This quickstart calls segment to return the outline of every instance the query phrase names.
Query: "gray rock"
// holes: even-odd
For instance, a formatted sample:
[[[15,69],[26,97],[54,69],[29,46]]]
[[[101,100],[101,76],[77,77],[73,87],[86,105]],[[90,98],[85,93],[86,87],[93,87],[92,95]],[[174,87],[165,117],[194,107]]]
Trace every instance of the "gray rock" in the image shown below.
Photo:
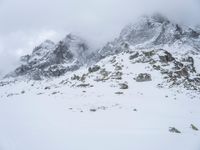
[[[133,53],[135,54],[130,55],[129,59],[132,60],[138,57],[139,55],[139,53],[137,52]]]
[[[176,133],[180,134],[181,132],[177,129],[174,127],[170,127],[169,130],[169,132]]]
[[[198,129],[195,125],[191,124],[191,128],[196,131],[198,131]]]
[[[89,84],[81,84],[77,85],[77,87],[86,88],[87,87],[91,87],[91,85]]]
[[[121,83],[120,85],[119,83],[120,89],[128,89],[130,87],[125,83]]]
[[[138,82],[143,82],[152,81],[151,76],[150,74],[145,73],[141,73],[134,79]]]
[[[95,66],[89,67],[88,72],[91,73],[96,72],[100,70],[100,66],[96,65]]]
[[[165,50],[164,55],[160,55],[159,57],[161,62],[163,63],[167,63],[173,61],[174,59],[170,53],[166,51]]]
[[[94,108],[90,109],[90,112],[96,112],[98,110],[96,109],[92,109]]]
[[[115,94],[120,95],[124,94],[122,93],[124,92],[115,92]]]
[[[25,91],[21,91],[21,94],[25,94]]]
[[[112,73],[111,78],[117,80],[122,80],[122,77],[123,73],[118,71],[119,72],[116,72]]]
[[[43,89],[47,90],[50,90],[52,88],[48,86]]]
[[[77,75],[74,74],[71,78],[71,80],[80,80],[81,77]]]

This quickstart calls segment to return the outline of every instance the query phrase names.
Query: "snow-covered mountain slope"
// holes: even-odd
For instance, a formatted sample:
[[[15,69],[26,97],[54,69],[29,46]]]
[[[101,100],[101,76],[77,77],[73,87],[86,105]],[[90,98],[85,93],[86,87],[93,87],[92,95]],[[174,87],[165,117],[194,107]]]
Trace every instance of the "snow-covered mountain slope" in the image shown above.
[[[144,150],[148,149],[157,150],[179,150],[200,150],[200,95],[200,91],[199,42],[199,33],[187,27],[175,24],[160,15],[150,17],[145,17],[135,24],[126,27],[115,41],[109,43],[94,54],[90,53],[87,45],[83,40],[76,36],[69,35],[59,43],[55,44],[50,41],[46,41],[39,46],[35,48],[32,54],[27,56],[22,57],[23,65],[17,69],[11,74],[12,78],[6,78],[0,82],[0,149],[7,150],[40,150],[44,149],[53,150],[57,149],[62,150],[66,149],[73,150],[103,150],[133,150],[131,149]],[[42,80],[28,80],[33,79],[44,79]],[[86,64],[91,66],[83,66]],[[60,78],[52,78],[56,76]]]
[[[112,56],[107,57],[89,68],[82,68],[72,73],[68,72],[65,76],[48,80],[36,81],[32,80],[17,81],[1,82],[0,91],[0,116],[1,120],[0,129],[0,145],[2,149],[7,150],[17,149],[24,150],[47,149],[51,150],[58,149],[70,149],[77,150],[84,149],[90,150],[94,149],[99,150],[103,149],[108,150],[113,149],[120,150],[124,149],[128,150],[137,149],[142,150],[151,149],[158,150],[162,149],[167,150],[171,149],[194,150],[198,150],[200,145],[200,133],[198,130],[200,127],[200,112],[199,108],[200,104],[200,96],[197,90],[191,89],[191,87],[198,87],[196,82],[189,80],[195,78],[196,74],[193,70],[191,61],[184,62],[188,69],[188,73],[180,71],[176,65],[181,63],[164,50],[144,51],[136,51],[132,50],[123,52]],[[188,75],[188,79],[184,78]]]
[[[55,44],[51,41],[48,40],[44,42],[38,46],[34,49],[31,55],[28,55],[21,57],[22,65],[19,67],[13,72],[6,76],[7,77],[12,77],[25,76],[29,78],[30,79],[39,80],[44,78],[45,77],[57,77],[62,75],[69,71],[73,71],[78,69],[82,66],[88,64],[93,60],[91,59],[87,59],[93,57],[92,53],[90,52],[89,47],[85,41],[81,38],[77,36],[70,34],[69,35],[57,44]]]

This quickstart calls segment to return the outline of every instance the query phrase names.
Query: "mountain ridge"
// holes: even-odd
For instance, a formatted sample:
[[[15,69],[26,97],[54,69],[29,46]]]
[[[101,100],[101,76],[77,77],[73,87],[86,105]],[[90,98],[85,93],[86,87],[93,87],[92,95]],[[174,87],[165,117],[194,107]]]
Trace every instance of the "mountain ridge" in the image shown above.
[[[22,65],[15,70],[15,71],[9,74],[4,78],[11,77],[25,76],[27,77],[34,80],[40,80],[44,78],[45,77],[56,77],[60,76],[69,71],[77,70],[79,68],[86,63],[90,64],[89,63],[88,59],[86,58],[93,54],[89,51],[89,47],[86,42],[86,41],[81,38],[77,36],[72,34],[68,34],[64,39],[60,41],[56,44],[49,40],[47,40],[42,43],[34,48],[31,55],[26,55],[21,57],[21,59]]]
[[[177,24],[171,21],[167,18],[159,14],[155,14],[152,16],[144,16],[140,18],[134,23],[130,24],[123,28],[118,38],[111,42],[109,42],[99,50],[91,52],[90,47],[85,40],[77,36],[72,34],[68,34],[65,38],[56,44],[49,40],[47,40],[38,46],[33,50],[32,54],[21,57],[22,65],[13,72],[7,75],[6,77],[11,77],[26,76],[31,79],[38,80],[43,79],[47,77],[58,77],[65,74],[65,73],[77,70],[83,66],[88,66],[93,65],[104,58],[113,55],[123,52],[123,51],[136,50],[138,51],[147,49],[151,50],[156,49],[163,49],[167,51],[173,55],[178,58],[188,54],[188,57],[193,57],[194,64],[198,71],[200,70],[200,67],[196,65],[200,62],[200,58],[198,54],[200,53],[200,33],[189,27],[182,25]]]

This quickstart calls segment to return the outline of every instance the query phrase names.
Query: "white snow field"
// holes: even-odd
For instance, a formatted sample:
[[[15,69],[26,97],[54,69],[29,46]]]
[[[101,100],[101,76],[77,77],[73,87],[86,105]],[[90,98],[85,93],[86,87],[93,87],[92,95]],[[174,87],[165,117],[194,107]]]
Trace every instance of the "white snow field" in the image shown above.
[[[33,81],[19,80],[1,87],[0,88],[0,150],[200,150],[200,132],[192,128],[191,123],[200,130],[200,98],[199,94],[191,90],[187,90],[181,87],[169,88],[158,88],[158,84],[162,82],[163,78],[158,71],[152,70],[149,64],[139,63],[133,64],[127,59],[128,55],[120,53],[117,57],[118,65],[122,66],[123,71],[122,79],[109,79],[105,81],[97,81],[99,74],[96,72],[89,74],[82,86],[80,81],[71,80],[73,74],[80,75],[86,72],[84,68],[80,70],[56,79],[45,81]],[[152,81],[144,82],[137,82],[133,79],[135,75],[142,72],[150,73],[152,77]],[[112,56],[100,61],[99,66],[109,71],[114,71],[114,67],[110,61]],[[119,89],[119,83],[128,83],[128,89]],[[175,128],[182,133],[170,132],[170,127]]]

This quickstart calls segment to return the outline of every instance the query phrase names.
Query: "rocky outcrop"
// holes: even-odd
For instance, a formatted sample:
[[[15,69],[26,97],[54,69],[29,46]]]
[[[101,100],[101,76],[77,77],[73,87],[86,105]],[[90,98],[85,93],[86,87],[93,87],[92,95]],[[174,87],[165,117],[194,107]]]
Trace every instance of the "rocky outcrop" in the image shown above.
[[[147,63],[151,65],[153,69],[157,70],[158,71],[164,76],[163,83],[167,83],[169,87],[182,86],[187,89],[190,90],[196,90],[200,91],[200,74],[197,73],[195,68],[194,65],[194,59],[190,56],[184,56],[178,59],[174,58],[172,54],[167,51],[162,49],[160,49],[156,50],[142,51],[138,52],[138,57],[132,60],[129,60],[133,63]],[[147,73],[141,73],[134,79],[138,82],[152,81],[151,76],[151,75]]]
[[[99,70],[100,70],[100,66],[96,65],[95,66],[89,67],[88,72],[91,73],[95,72]]]
[[[119,83],[120,89],[128,89],[129,87],[127,83],[121,83],[120,85]]]
[[[151,75],[146,73],[141,73],[134,79],[138,82],[145,82],[153,80],[151,79]]]
[[[169,130],[169,132],[176,133],[180,134],[181,132],[177,129],[174,127],[170,127]]]

